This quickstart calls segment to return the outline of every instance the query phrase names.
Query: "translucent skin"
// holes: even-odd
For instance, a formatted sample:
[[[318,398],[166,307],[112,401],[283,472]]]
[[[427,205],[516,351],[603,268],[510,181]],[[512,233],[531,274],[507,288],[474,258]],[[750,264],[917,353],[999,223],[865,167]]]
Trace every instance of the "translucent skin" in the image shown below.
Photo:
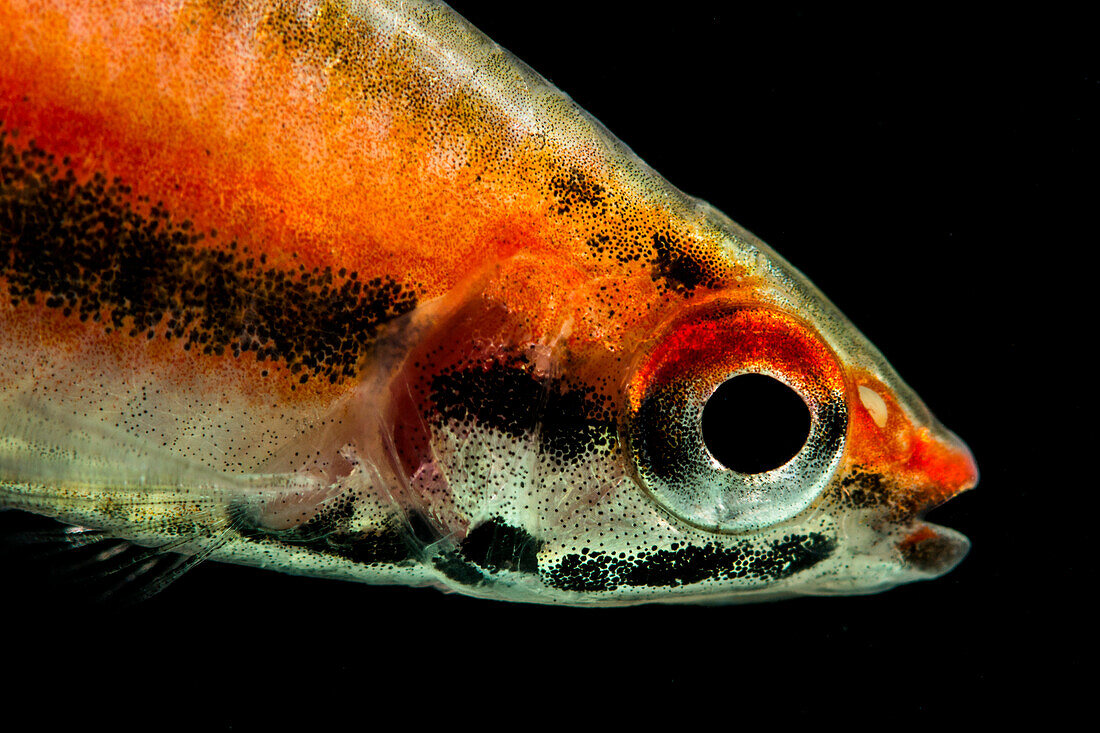
[[[940,426],[874,349],[812,285],[765,245],[708,205],[678,192],[538,75],[437,3],[104,3],[4,0],[0,5],[0,292],[0,494],[0,501],[144,544],[290,572],[380,583],[434,584],[468,594],[537,602],[604,605],[661,601],[740,601],[802,593],[865,592],[948,571],[965,553],[965,538],[919,520],[919,513],[976,483],[976,468],[964,444]],[[694,476],[676,476],[689,500],[669,507],[648,476],[666,470],[629,438],[642,408],[632,397],[670,384],[669,394],[701,394],[727,373],[771,370],[797,388],[838,400],[845,418],[831,439],[808,443],[804,473],[783,478],[783,491],[754,493],[769,519],[750,523],[739,477],[716,473],[713,497],[693,501]],[[646,367],[684,339],[711,345],[680,367]],[[661,425],[688,434],[698,429],[691,416],[669,416]],[[690,367],[707,362],[705,380]]]

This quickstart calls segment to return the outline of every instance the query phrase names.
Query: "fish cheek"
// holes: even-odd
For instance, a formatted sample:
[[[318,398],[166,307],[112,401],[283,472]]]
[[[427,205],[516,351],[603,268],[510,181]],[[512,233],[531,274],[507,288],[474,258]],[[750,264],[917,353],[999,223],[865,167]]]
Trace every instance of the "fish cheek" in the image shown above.
[[[474,297],[447,318],[439,321],[406,358],[404,367],[391,384],[387,420],[391,429],[395,469],[408,487],[409,501],[453,538],[472,542],[471,559],[492,570],[511,565],[516,570],[530,569],[534,563],[528,549],[507,552],[494,546],[479,547],[477,537],[486,545],[484,526],[492,521],[517,532],[552,525],[559,504],[552,496],[557,490],[572,497],[583,494],[594,472],[587,463],[613,452],[616,444],[616,424],[609,398],[586,384],[568,381],[557,350],[532,340],[530,329],[516,319],[516,314],[487,298]],[[512,543],[530,549],[532,541]]]

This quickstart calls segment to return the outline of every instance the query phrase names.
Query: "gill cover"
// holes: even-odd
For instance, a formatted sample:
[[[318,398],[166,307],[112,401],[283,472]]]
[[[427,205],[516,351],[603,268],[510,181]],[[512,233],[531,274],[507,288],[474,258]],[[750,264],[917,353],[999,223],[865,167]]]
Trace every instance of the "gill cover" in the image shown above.
[[[627,384],[627,408],[623,435],[639,481],[652,498],[679,519],[706,530],[731,533],[766,527],[788,519],[805,510],[829,485],[844,452],[848,419],[844,374],[834,352],[812,327],[790,314],[775,308],[712,302],[698,306],[662,328],[638,362]],[[722,464],[707,448],[702,427],[704,408],[721,384],[746,374],[767,375],[794,391],[804,401],[810,420],[808,435],[800,450],[785,463],[758,473],[741,472]],[[748,415],[733,418],[753,419]]]

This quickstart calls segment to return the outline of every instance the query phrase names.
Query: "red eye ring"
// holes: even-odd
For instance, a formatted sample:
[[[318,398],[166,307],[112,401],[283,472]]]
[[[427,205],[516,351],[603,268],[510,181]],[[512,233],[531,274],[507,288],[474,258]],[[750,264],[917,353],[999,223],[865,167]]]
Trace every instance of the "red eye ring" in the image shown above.
[[[813,329],[796,317],[774,308],[711,302],[691,311],[660,330],[652,348],[642,355],[626,386],[628,410],[621,429],[640,484],[665,509],[686,522],[712,531],[739,532],[772,525],[802,512],[824,490],[840,462],[847,432],[847,411],[844,373],[834,352]],[[809,435],[803,448],[788,462],[764,473],[746,474],[727,468],[714,459],[704,445],[700,419],[706,402],[722,383],[741,374],[766,374],[791,388],[804,400],[812,418]]]

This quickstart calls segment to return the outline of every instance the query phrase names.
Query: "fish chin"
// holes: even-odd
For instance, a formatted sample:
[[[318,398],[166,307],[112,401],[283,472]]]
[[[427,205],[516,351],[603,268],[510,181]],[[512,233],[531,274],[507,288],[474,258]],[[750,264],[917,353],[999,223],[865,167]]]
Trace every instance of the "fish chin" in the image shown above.
[[[938,577],[951,571],[964,559],[970,548],[970,540],[963,534],[950,528],[926,522],[920,522],[917,530],[909,535],[898,548],[906,564],[926,578]]]
[[[834,556],[815,576],[802,578],[796,592],[802,595],[841,595],[877,593],[906,583],[937,578],[951,571],[961,563],[970,549],[970,540],[958,531],[931,523],[917,520],[903,524],[895,524],[875,529],[863,524],[856,529],[848,522]]]

